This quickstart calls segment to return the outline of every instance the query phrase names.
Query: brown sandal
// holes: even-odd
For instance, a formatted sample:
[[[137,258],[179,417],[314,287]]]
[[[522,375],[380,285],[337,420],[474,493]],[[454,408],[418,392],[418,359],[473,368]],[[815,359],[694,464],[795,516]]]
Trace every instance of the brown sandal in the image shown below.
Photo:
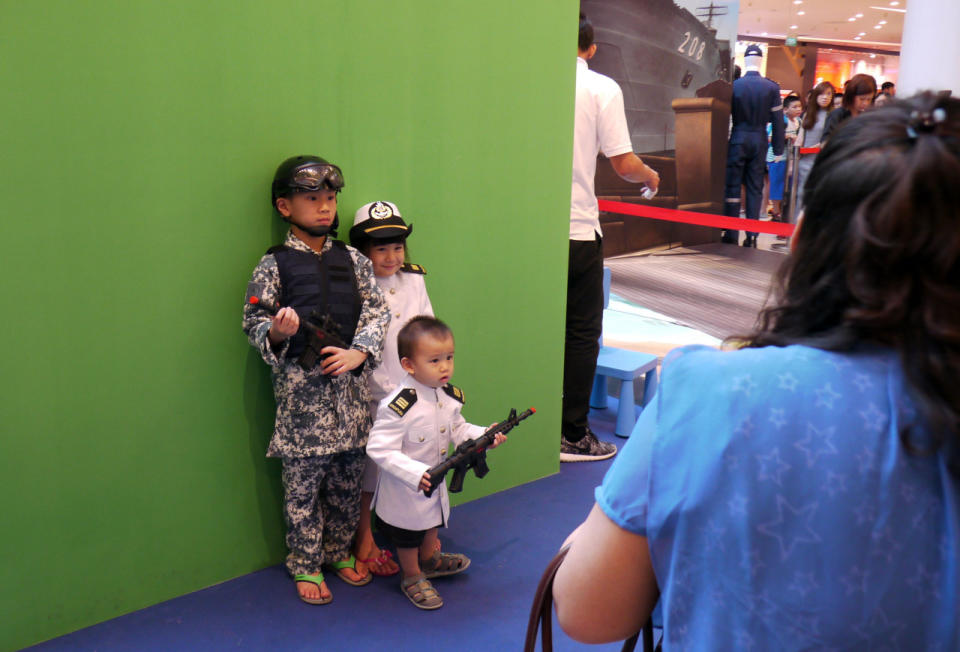
[[[427,579],[438,577],[451,575],[459,573],[465,570],[470,566],[471,560],[465,555],[458,553],[442,553],[436,550],[428,560],[421,560],[420,565],[424,575]]]
[[[429,610],[437,609],[443,606],[443,601],[430,582],[421,574],[401,580],[401,589],[411,602],[420,609]]]

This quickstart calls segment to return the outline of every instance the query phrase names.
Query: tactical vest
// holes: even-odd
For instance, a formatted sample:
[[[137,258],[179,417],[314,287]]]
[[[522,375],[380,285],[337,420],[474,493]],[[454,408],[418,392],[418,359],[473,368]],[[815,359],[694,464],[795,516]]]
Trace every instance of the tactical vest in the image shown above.
[[[314,311],[329,314],[339,328],[341,337],[349,344],[353,339],[361,310],[362,302],[357,286],[353,262],[344,242],[332,239],[332,247],[321,256],[281,245],[270,248],[266,253],[274,255],[278,266],[280,278],[280,292],[279,305],[293,307],[301,320],[308,319]],[[287,357],[296,358],[304,351],[307,339],[305,333],[301,331],[291,337]]]

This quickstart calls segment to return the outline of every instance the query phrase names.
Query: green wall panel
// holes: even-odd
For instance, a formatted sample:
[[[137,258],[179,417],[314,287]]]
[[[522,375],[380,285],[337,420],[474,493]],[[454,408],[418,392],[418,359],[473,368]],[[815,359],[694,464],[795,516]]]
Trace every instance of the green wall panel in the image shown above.
[[[344,235],[358,206],[374,199],[393,199],[416,226],[410,245],[412,260],[425,265],[435,310],[455,328],[458,352],[456,380],[467,393],[466,418],[482,425],[503,417],[510,406],[540,410],[488,458],[493,471],[481,482],[470,475],[461,502],[557,472],[567,225],[572,140],[574,1],[466,2],[129,2],[90,0],[83,2],[0,2],[0,86],[6,91],[0,109],[0,235],[4,289],[0,464],[5,534],[0,538],[0,648],[18,648],[279,562],[284,554],[278,462],[263,458],[272,425],[273,402],[266,369],[240,332],[240,307],[248,277],[259,256],[284,233],[268,205],[268,185],[276,163],[291,154],[318,153],[343,166],[347,184],[340,201]]]

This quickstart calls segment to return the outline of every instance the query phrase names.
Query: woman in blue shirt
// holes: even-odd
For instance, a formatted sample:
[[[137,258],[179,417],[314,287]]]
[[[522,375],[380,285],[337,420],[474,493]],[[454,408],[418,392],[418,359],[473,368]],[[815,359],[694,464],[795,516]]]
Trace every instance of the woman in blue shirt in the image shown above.
[[[570,536],[571,547],[553,585],[559,623],[573,638],[591,643],[621,639],[640,628],[659,599],[663,614],[664,650],[957,649],[960,645],[960,217],[960,102],[927,95],[870,112],[835,132],[808,177],[806,215],[779,281],[778,304],[762,313],[758,328],[736,352],[687,346],[666,358],[658,394],[596,493],[596,504],[585,522]]]

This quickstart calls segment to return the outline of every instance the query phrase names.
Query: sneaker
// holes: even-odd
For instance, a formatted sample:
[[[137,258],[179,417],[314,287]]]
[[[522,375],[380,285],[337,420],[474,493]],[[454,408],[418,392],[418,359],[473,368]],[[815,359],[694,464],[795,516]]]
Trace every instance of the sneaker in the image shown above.
[[[614,456],[617,451],[617,446],[612,443],[599,441],[593,432],[588,429],[586,433],[579,441],[574,442],[568,441],[565,437],[561,437],[561,443],[560,462],[579,462],[604,460]]]

